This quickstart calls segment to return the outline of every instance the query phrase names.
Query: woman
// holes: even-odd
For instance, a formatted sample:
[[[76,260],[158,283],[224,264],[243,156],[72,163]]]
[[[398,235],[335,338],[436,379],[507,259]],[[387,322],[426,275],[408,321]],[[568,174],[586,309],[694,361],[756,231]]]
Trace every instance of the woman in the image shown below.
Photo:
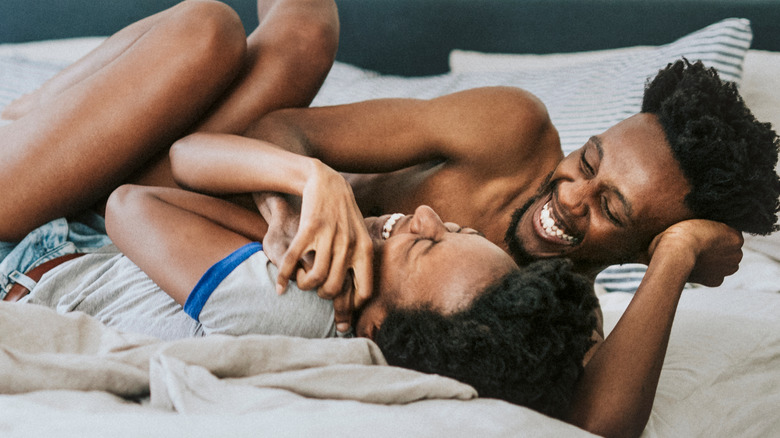
[[[69,252],[74,244],[79,252],[91,252],[108,242],[101,232],[101,219],[80,217],[77,223],[61,220],[94,208],[99,210],[112,190],[126,182],[174,187],[167,158],[168,147],[176,140],[193,131],[242,133],[267,112],[284,107],[309,105],[331,66],[337,49],[339,28],[336,7],[332,0],[258,0],[259,27],[246,38],[238,15],[224,3],[205,0],[189,0],[131,25],[109,38],[98,48],[48,81],[38,90],[10,104],[1,116],[14,122],[0,127],[0,169],[4,176],[0,186],[4,201],[0,209],[0,259],[9,261],[0,267],[0,286],[7,291],[21,278],[14,273],[15,266],[23,272]],[[334,207],[348,217],[349,249],[335,248],[335,256],[330,258],[331,242],[320,239],[317,249],[322,255],[313,268],[317,278],[326,278],[329,271],[337,273],[317,290],[323,297],[336,298],[337,318],[347,318],[353,306],[362,304],[371,294],[371,244],[353,200],[345,203]],[[14,250],[29,233],[46,223],[46,250],[35,252]],[[347,267],[354,273],[356,288],[353,299],[343,298],[342,285]],[[282,284],[288,279],[299,257],[292,255],[280,263]],[[329,269],[332,261],[339,269]]]
[[[588,279],[570,271],[570,265],[562,261],[544,261],[520,270],[503,250],[473,230],[442,222],[431,208],[421,205],[414,214],[365,219],[375,248],[374,295],[356,314],[355,335],[375,339],[390,364],[454,378],[474,386],[481,396],[499,398],[536,409],[549,415],[563,416],[574,390],[596,321],[591,314],[596,305]],[[282,297],[276,294],[276,270],[259,243],[267,226],[261,215],[220,199],[178,189],[124,185],[109,198],[106,217],[109,234],[116,244],[68,261],[46,273],[22,302],[51,306],[62,312],[83,311],[118,329],[169,338],[218,334],[265,334],[316,337],[346,336],[335,331],[333,303],[291,283]]]

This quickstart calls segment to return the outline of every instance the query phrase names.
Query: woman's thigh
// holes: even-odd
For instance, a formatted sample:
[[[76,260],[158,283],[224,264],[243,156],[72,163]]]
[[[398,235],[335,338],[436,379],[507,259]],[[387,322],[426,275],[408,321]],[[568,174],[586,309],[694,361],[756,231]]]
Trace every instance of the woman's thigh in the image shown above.
[[[167,11],[167,15],[147,31],[118,58],[90,76],[59,94],[48,104],[8,125],[0,127],[0,192],[4,196],[0,208],[0,241],[20,240],[27,232],[50,220],[88,208],[139,169],[191,127],[229,86],[244,58],[245,44],[243,29],[235,13],[217,2],[186,2]]]

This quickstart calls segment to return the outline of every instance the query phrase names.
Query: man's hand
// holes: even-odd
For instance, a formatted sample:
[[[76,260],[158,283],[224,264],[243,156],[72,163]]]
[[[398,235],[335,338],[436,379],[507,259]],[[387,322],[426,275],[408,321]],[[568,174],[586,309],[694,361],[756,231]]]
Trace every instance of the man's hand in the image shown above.
[[[277,264],[279,271],[276,290],[282,292],[293,275],[301,289],[317,289],[319,297],[333,300],[338,331],[346,331],[351,323],[353,309],[361,307],[371,295],[373,284],[373,246],[350,186],[339,173],[324,165],[318,165],[303,190],[300,220],[297,233],[290,243],[289,247]]]
[[[742,247],[744,239],[741,233],[726,225],[718,222],[700,219],[693,219],[680,222],[673,225],[653,239],[648,250],[649,260],[654,257],[665,256],[678,257],[681,263],[688,263],[690,271],[687,281],[713,287],[721,285],[725,277],[737,272],[742,256]]]

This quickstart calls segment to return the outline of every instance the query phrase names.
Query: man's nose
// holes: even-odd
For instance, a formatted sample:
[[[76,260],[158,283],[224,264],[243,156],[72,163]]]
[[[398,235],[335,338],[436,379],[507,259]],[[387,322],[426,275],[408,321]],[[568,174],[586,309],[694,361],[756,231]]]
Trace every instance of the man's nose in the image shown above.
[[[557,189],[556,200],[559,205],[568,212],[569,215],[576,216],[584,216],[588,211],[588,201],[590,198],[591,185],[586,181],[578,180],[572,181],[563,181],[558,184]]]

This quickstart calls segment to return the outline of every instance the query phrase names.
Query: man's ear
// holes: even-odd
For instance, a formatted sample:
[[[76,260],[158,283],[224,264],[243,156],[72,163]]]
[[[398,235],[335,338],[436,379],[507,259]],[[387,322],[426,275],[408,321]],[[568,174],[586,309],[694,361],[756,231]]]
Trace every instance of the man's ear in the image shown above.
[[[357,336],[368,338],[373,340],[377,331],[381,326],[387,316],[387,308],[377,300],[372,300],[362,311],[356,325]]]

